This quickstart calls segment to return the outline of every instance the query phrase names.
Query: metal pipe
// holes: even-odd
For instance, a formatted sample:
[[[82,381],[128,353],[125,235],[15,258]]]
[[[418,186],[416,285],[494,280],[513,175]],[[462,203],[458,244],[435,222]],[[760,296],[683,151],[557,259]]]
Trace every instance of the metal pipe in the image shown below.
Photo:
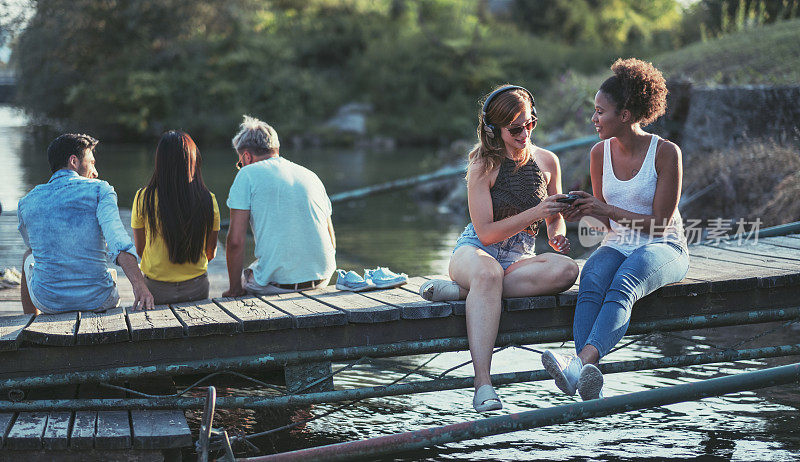
[[[209,443],[211,435],[216,402],[216,390],[214,386],[209,386],[207,389],[207,395],[200,427],[199,429],[198,448],[198,462],[208,462],[209,450]]]
[[[800,221],[793,222],[784,224],[766,228],[758,230],[758,238],[762,238],[782,236],[793,234],[800,233]],[[731,236],[726,240],[732,241],[744,237],[748,237],[750,233],[743,233]]]
[[[473,377],[464,377],[411,382],[386,386],[369,387],[275,397],[216,397],[216,408],[245,409],[263,409],[326,403],[439,391],[469,388],[473,386]],[[207,406],[208,400],[197,397],[180,397],[157,399],[87,399],[37,400],[21,402],[0,401],[0,412],[56,410],[99,410],[176,408],[181,409],[198,409]],[[600,366],[601,372],[608,374],[682,366],[686,366],[753,359],[800,355],[800,344],[743,350],[729,350],[717,352],[606,363]],[[497,386],[525,382],[548,380],[550,376],[544,369],[492,375],[492,383]]]
[[[90,382],[107,382],[153,376],[169,376],[230,370],[239,370],[275,367],[312,362],[353,360],[363,357],[390,357],[452,351],[461,351],[469,348],[467,337],[447,338],[339,348],[305,351],[292,351],[272,354],[188,361],[178,364],[164,364],[145,366],[131,366],[90,371],[79,371],[60,374],[8,378],[0,381],[0,390],[19,388],[47,387]],[[788,320],[800,317],[800,307],[734,312],[655,320],[631,322],[627,334],[632,335],[660,331],[683,330]],[[531,344],[572,340],[571,327],[558,327],[533,331],[504,333],[498,334],[496,346]]]
[[[436,427],[357,441],[336,444],[253,458],[237,459],[240,462],[295,461],[332,461],[371,458],[421,449],[433,446],[517,431],[666,405],[800,381],[800,363],[765,370],[706,380],[695,383],[685,384],[577,403]]]

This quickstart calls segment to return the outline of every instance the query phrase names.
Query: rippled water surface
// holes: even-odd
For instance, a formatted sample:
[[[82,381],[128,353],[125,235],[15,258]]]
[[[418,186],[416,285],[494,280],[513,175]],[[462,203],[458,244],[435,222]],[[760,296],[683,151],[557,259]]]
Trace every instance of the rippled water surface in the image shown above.
[[[800,460],[800,392],[795,384],[572,423],[460,442],[399,456],[398,460],[641,460],[655,458],[666,460]],[[334,222],[338,239],[337,258],[340,268],[357,269],[382,265],[413,275],[444,273],[454,240],[466,224],[466,217],[441,216],[432,205],[418,204],[406,193],[395,193],[334,206]],[[348,441],[478,419],[471,406],[472,390],[457,390],[406,396],[369,399],[289,431],[255,440],[258,450],[238,447],[239,455],[255,455]],[[433,150],[372,151],[347,149],[284,151],[283,155],[314,170],[332,193],[434,170],[442,162]],[[52,136],[30,128],[24,116],[8,107],[0,107],[0,162],[4,163],[0,180],[0,200],[6,210],[16,208],[16,201],[32,187],[50,177],[44,152]],[[607,375],[604,393],[608,397],[789,363],[791,359],[763,360]],[[135,192],[150,176],[156,139],[147,144],[117,145],[101,143],[97,156],[99,174],[117,188],[121,208],[128,208]],[[248,434],[263,431],[324,413],[340,405],[331,403],[278,412],[218,411],[216,425]],[[564,396],[548,381],[498,387],[505,409],[489,415],[501,415],[577,402],[576,398]],[[430,354],[360,365],[335,376],[336,388],[385,385],[404,376],[404,372],[432,358]],[[218,197],[223,215],[228,215],[224,202],[234,174],[235,154],[227,146],[201,146],[205,182]],[[711,347],[665,337],[654,337],[609,355],[608,362],[714,351]],[[492,373],[541,369],[539,354],[511,347],[494,355]],[[704,330],[683,334],[726,347],[776,325],[760,325],[751,327]],[[797,343],[800,326],[783,327],[742,347]],[[421,371],[434,376],[469,359],[468,352],[440,354]],[[230,388],[218,385],[218,394],[264,394],[256,388],[237,383]],[[447,375],[451,377],[469,376],[472,372],[469,364]],[[538,346],[570,350],[570,344]],[[427,380],[427,376],[413,375],[406,380]],[[189,417],[196,431],[197,417]]]

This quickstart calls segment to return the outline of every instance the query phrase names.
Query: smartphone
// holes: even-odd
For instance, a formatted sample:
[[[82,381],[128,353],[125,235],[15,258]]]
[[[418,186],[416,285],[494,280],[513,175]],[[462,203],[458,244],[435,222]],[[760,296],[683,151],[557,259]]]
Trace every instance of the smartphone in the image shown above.
[[[567,196],[563,198],[559,198],[555,200],[558,202],[567,203],[567,204],[571,204],[576,200],[581,198],[582,197],[576,194],[567,194]]]

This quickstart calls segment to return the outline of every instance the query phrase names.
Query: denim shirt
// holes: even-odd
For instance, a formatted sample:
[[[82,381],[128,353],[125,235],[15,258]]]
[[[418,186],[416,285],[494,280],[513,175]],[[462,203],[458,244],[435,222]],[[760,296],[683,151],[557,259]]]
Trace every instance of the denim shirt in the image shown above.
[[[62,169],[54,173],[47,184],[38,185],[19,201],[18,208],[19,230],[26,244],[31,248],[35,261],[34,271],[29,289],[42,304],[52,311],[91,310],[100,307],[111,294],[115,284],[107,268],[107,257],[115,263],[120,252],[124,251],[136,256],[135,248],[121,221],[117,204],[117,196],[113,188],[105,181],[83,177],[73,170]]]

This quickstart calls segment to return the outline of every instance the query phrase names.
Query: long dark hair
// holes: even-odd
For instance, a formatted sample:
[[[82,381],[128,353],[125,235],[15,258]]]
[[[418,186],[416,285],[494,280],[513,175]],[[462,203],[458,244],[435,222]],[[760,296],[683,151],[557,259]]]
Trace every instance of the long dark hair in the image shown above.
[[[146,216],[148,230],[153,236],[161,234],[167,246],[170,261],[176,264],[199,261],[205,250],[206,237],[213,227],[214,215],[211,195],[203,181],[201,171],[201,155],[195,143],[189,135],[181,131],[172,130],[162,135],[156,151],[155,168],[148,185],[141,192],[140,203],[142,214]],[[156,196],[158,200],[157,210],[155,202]]]

